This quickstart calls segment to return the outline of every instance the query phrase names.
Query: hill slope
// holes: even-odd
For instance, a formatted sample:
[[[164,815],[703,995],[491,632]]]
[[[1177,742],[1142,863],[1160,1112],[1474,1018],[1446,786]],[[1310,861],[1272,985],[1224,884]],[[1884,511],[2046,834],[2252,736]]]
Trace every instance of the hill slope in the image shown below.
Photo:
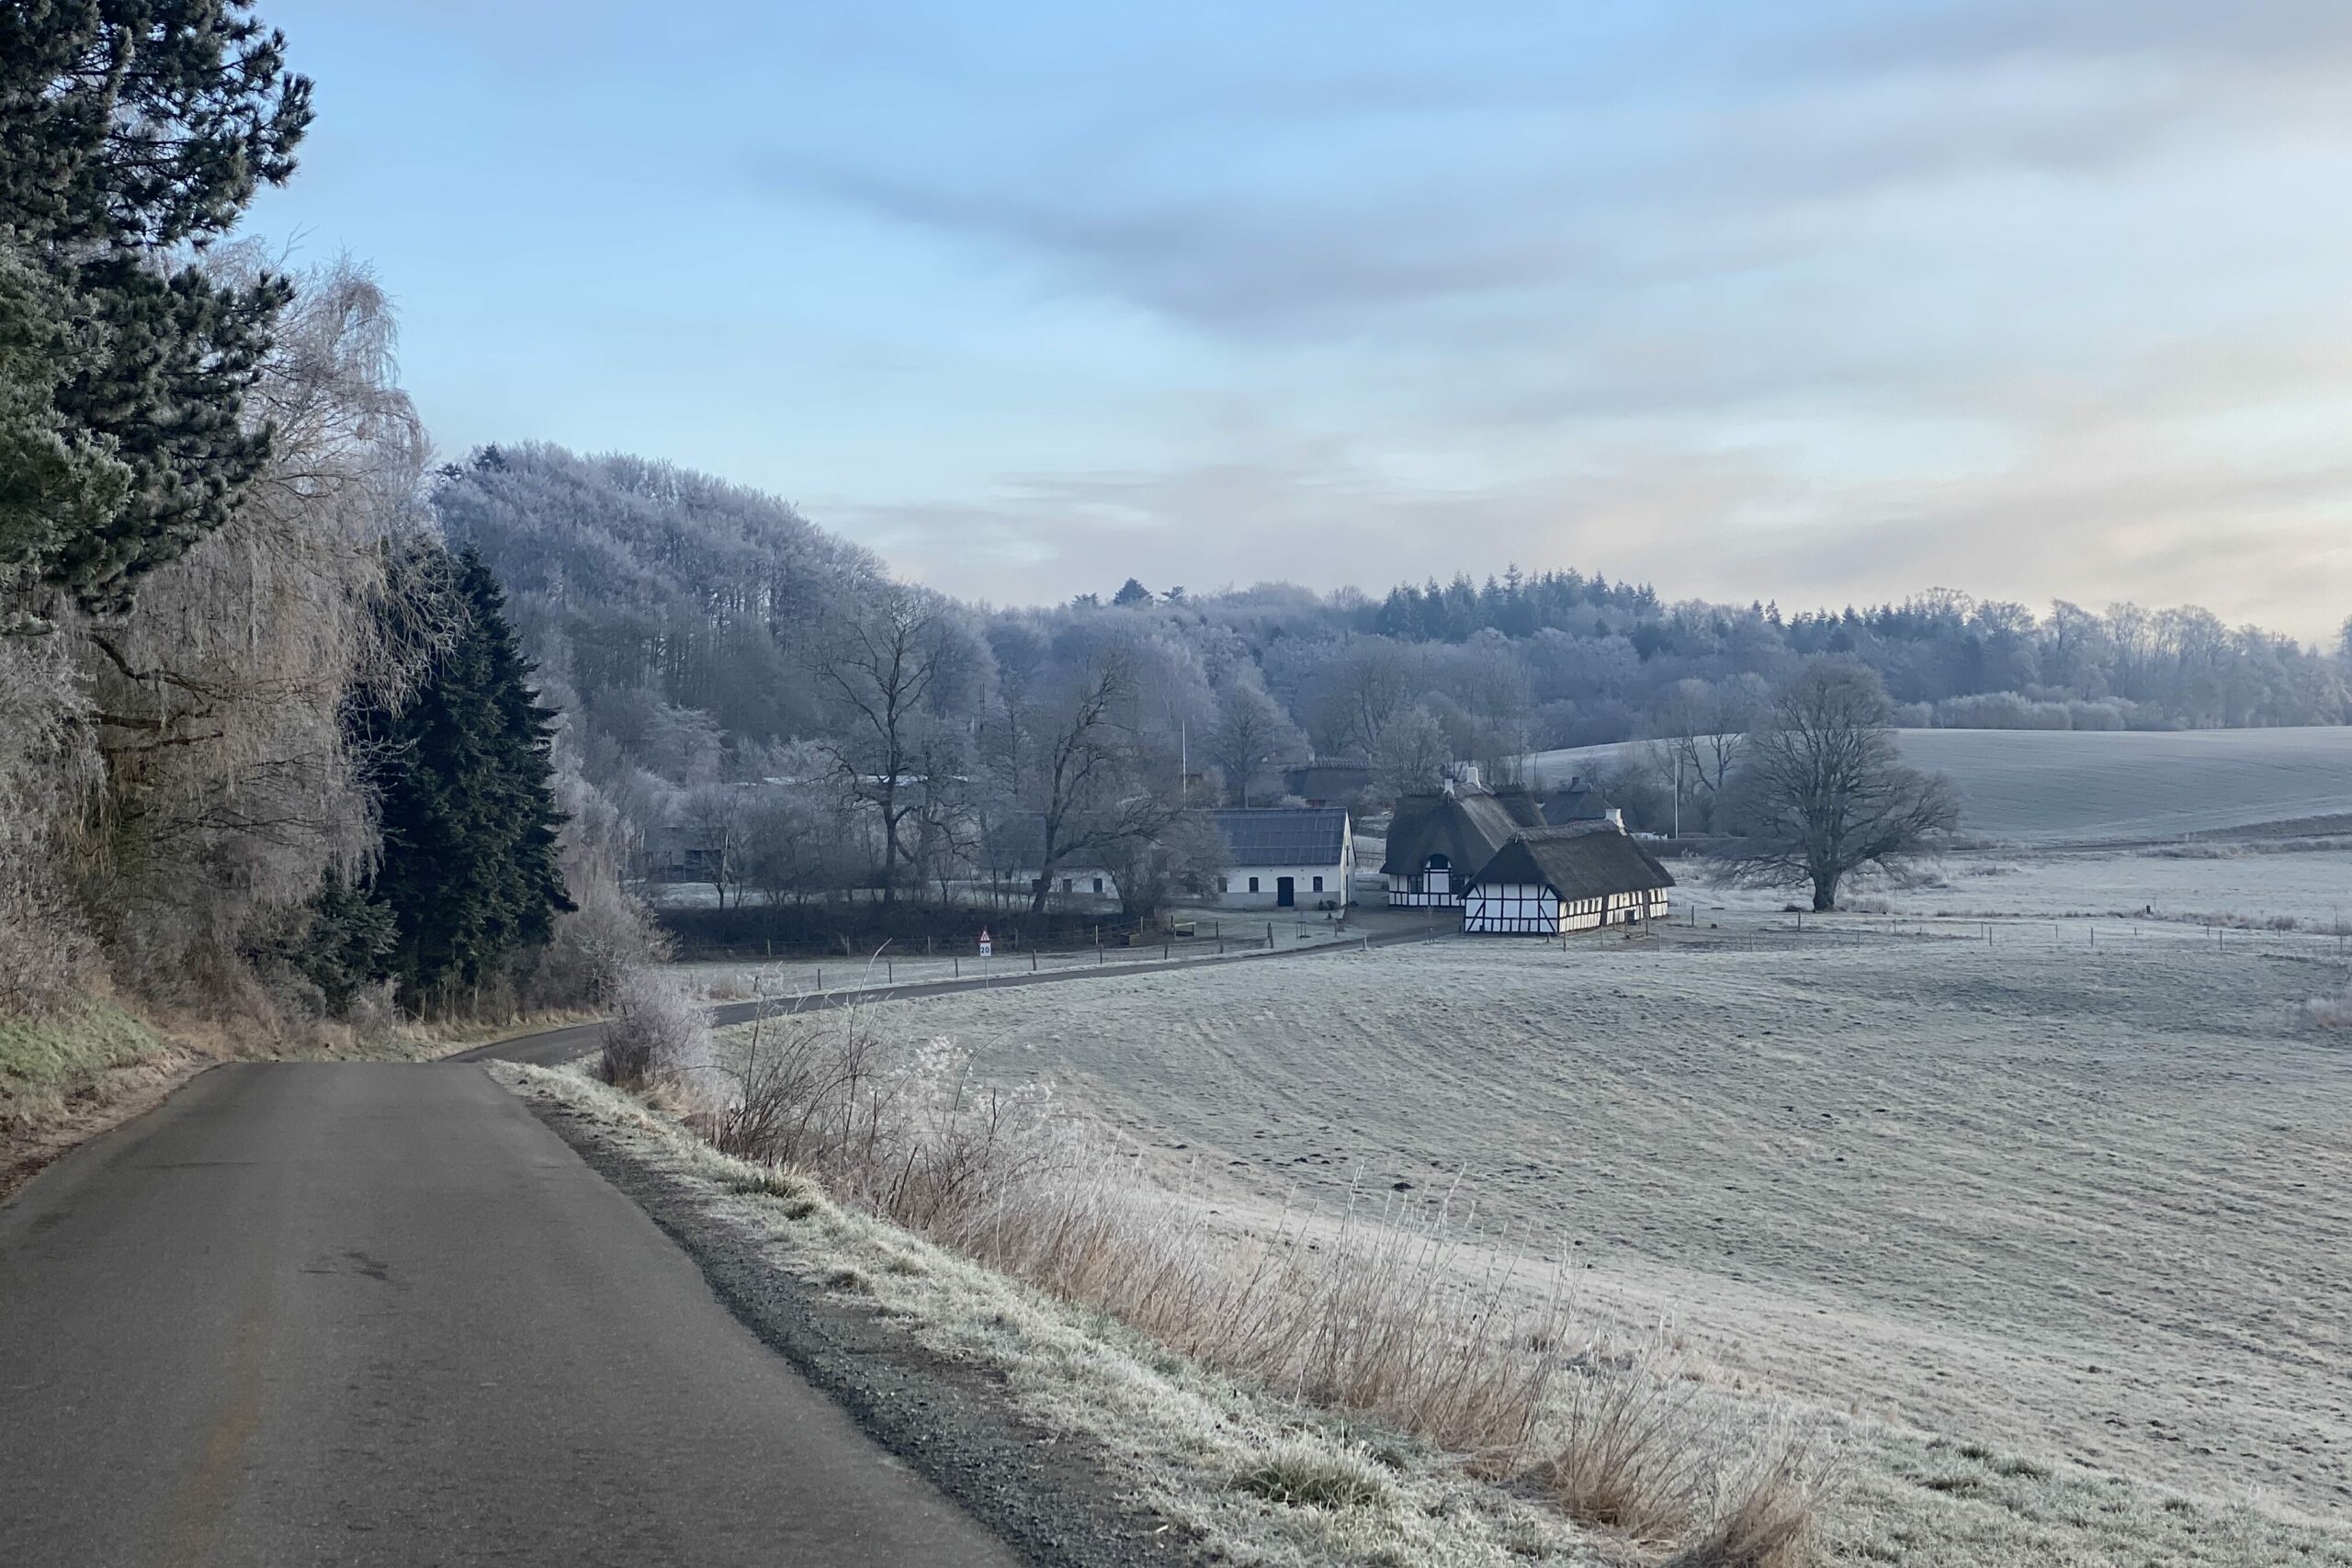
[[[1913,764],[1951,774],[1963,797],[1963,829],[1973,835],[2039,844],[2166,837],[2352,812],[2352,727],[2159,732],[1913,729],[1900,732],[1905,755]],[[1547,784],[1612,761],[1626,748],[1608,746],[1542,753],[1530,760],[1537,779]]]

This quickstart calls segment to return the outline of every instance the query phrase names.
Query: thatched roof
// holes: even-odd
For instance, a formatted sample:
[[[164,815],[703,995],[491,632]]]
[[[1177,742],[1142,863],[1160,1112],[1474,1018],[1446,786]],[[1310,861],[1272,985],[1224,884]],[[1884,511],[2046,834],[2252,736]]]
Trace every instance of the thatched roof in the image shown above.
[[[1521,832],[1506,843],[1473,877],[1473,886],[1546,886],[1565,901],[1672,887],[1676,882],[1662,863],[1632,837],[1609,829],[1548,828]]]
[[[1533,798],[1521,786],[1494,791],[1463,789],[1448,793],[1407,795],[1399,801],[1387,836],[1383,874],[1414,874],[1422,871],[1432,854],[1442,854],[1456,872],[1465,874],[1487,863],[1516,832],[1541,825],[1541,813]]]

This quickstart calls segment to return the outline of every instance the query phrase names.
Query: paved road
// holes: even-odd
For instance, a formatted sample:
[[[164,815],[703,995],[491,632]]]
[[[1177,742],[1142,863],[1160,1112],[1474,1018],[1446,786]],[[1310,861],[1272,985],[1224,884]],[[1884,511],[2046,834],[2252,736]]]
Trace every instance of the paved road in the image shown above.
[[[202,1075],[159,1110],[74,1152],[0,1209],[0,1564],[276,1568],[279,1565],[876,1565],[1012,1566],[1011,1552],[881,1450],[718,1306],[691,1263],[638,1211],[475,1066],[291,1063],[222,1066]]]

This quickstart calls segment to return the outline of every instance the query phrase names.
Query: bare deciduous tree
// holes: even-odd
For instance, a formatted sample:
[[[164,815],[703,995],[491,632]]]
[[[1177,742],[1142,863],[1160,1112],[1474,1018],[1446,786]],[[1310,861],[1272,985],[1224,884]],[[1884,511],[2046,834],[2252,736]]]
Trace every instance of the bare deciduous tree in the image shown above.
[[[1323,725],[1342,748],[1355,750],[1368,758],[1377,754],[1390,725],[1410,706],[1424,682],[1423,659],[1415,650],[1382,637],[1360,637],[1350,642],[1326,667],[1320,690]]]
[[[721,908],[728,907],[729,888],[732,887],[739,906],[749,872],[749,805],[743,790],[728,784],[708,784],[690,791],[680,805],[680,825],[692,845],[702,852]]]
[[[1220,701],[1216,727],[1209,738],[1211,757],[1223,773],[1227,796],[1244,807],[1251,804],[1253,784],[1273,766],[1298,757],[1305,750],[1305,739],[1278,703],[1254,682],[1236,681],[1227,687]]]
[[[1138,743],[1125,712],[1135,699],[1135,663],[1128,650],[1114,645],[1079,672],[1061,704],[1032,721],[1037,751],[1023,793],[1040,818],[1041,847],[1031,909],[1042,913],[1055,871],[1082,856],[1102,863],[1138,843],[1155,840],[1181,808],[1151,787],[1144,774]]]
[[[1396,718],[1385,732],[1374,758],[1376,784],[1383,793],[1394,796],[1435,790],[1456,774],[1456,756],[1442,724],[1424,706],[1416,705]]]
[[[221,998],[245,980],[240,948],[254,919],[310,897],[325,870],[361,871],[375,841],[370,810],[341,717],[355,693],[391,699],[421,674],[444,628],[417,622],[386,576],[395,540],[416,523],[425,439],[396,376],[391,307],[367,270],[345,260],[301,278],[245,412],[276,427],[270,460],[221,528],[148,579],[131,613],[118,619],[61,621],[79,649],[104,775],[100,836],[90,840],[91,899],[113,939],[118,976],[160,995],[195,986]],[[262,267],[257,253],[232,246],[209,264],[232,281]]]
[[[1676,803],[1693,803],[1699,821],[1713,827],[1719,800],[1738,762],[1749,731],[1770,694],[1759,678],[1744,673],[1718,685],[1692,678],[1678,682],[1661,702],[1652,724],[1656,752],[1651,767],[1676,795]]]
[[[870,806],[878,816],[884,843],[880,875],[885,903],[895,901],[900,865],[914,863],[910,821],[922,811],[927,795],[919,779],[920,764],[936,740],[925,731],[940,720],[931,706],[935,694],[951,680],[960,640],[949,604],[935,592],[883,581],[829,619],[811,648],[812,668],[832,701],[834,727],[820,741],[848,796]]]
[[[1116,841],[1102,859],[1118,892],[1122,915],[1140,921],[1154,919],[1175,898],[1212,897],[1227,863],[1229,849],[1212,818],[1199,811],[1177,814],[1153,839],[1129,838]]]
[[[1947,781],[1904,764],[1890,726],[1891,704],[1876,672],[1850,661],[1819,657],[1776,690],[1749,737],[1725,792],[1728,817],[1735,837],[1719,856],[1735,879],[1754,886],[1811,885],[1815,910],[1834,909],[1841,881],[1866,866],[1892,870],[1931,847],[1958,823],[1958,805]]]

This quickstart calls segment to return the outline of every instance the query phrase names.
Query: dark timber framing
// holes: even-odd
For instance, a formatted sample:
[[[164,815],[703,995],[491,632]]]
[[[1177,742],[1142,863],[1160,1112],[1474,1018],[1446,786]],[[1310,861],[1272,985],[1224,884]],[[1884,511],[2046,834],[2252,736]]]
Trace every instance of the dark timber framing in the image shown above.
[[[1536,829],[1514,836],[1471,880],[1464,900],[1463,931],[1474,934],[1530,934],[1549,936],[1666,918],[1674,880],[1662,864],[1635,840],[1614,829]]]

